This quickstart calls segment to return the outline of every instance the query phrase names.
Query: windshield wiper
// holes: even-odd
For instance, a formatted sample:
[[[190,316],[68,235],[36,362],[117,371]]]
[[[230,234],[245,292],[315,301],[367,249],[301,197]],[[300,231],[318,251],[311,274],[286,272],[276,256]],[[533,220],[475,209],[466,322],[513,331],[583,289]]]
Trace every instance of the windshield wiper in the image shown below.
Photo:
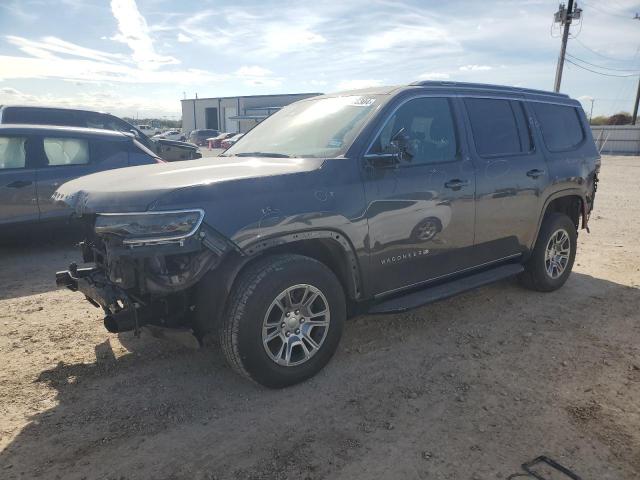
[[[246,152],[242,153],[239,153],[234,156],[243,157],[261,157],[282,158],[292,158],[290,155],[278,153],[268,152]]]

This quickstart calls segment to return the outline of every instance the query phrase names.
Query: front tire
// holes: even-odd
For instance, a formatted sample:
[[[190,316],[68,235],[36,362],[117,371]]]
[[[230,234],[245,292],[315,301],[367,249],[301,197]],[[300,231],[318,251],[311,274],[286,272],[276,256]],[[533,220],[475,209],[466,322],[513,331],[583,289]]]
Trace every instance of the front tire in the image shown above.
[[[228,364],[242,375],[258,383],[271,388],[281,388],[301,382],[313,376],[325,366],[334,354],[342,334],[346,313],[346,304],[342,286],[332,271],[323,264],[311,258],[298,255],[274,255],[259,260],[242,272],[234,286],[226,312],[222,319],[219,332],[220,344]]]
[[[575,258],[577,243],[577,232],[573,221],[565,214],[555,212],[546,216],[540,229],[532,255],[525,265],[525,270],[519,277],[522,284],[526,287],[537,291],[548,292],[558,289],[565,283],[571,273]]]

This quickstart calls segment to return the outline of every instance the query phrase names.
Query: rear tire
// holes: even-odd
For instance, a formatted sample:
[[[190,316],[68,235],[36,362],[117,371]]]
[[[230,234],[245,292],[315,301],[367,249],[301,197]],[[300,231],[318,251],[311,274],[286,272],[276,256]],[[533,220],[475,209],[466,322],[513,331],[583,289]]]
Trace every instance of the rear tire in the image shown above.
[[[571,273],[575,258],[577,243],[577,232],[574,222],[565,214],[555,212],[546,216],[543,222],[531,256],[524,266],[525,270],[519,277],[522,285],[530,289],[543,292],[549,292],[560,288],[566,281]]]
[[[241,375],[270,388],[283,388],[303,381],[313,376],[325,366],[334,354],[342,334],[346,313],[346,303],[342,286],[332,271],[320,262],[304,256],[287,254],[270,256],[258,260],[241,273],[235,284],[219,330],[220,344],[228,364]]]

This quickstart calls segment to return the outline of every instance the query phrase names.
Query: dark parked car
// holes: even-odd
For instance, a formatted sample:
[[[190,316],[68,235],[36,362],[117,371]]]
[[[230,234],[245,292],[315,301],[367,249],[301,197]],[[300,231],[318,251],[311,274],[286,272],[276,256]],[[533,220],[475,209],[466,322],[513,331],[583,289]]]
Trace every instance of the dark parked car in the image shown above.
[[[199,161],[107,172],[67,183],[58,190],[58,197],[82,215],[93,233],[83,245],[84,266],[57,273],[58,284],[80,291],[105,310],[105,326],[110,332],[133,330],[144,324],[192,328],[198,337],[215,333],[230,365],[245,376],[270,387],[282,387],[302,381],[319,371],[336,351],[346,317],[362,313],[399,312],[516,274],[525,286],[544,292],[562,287],[573,267],[580,225],[585,228],[594,203],[600,159],[581,105],[565,95],[527,89],[460,83],[419,82],[408,86],[370,89],[316,97],[291,104],[260,123],[214,163]]]
[[[69,207],[54,202],[51,197],[58,187],[67,181],[81,176],[100,171],[130,166],[156,164],[163,161],[130,134],[94,129],[63,127],[20,125],[0,125],[0,237],[15,226],[53,220],[67,220],[72,212]]]
[[[0,124],[29,124],[67,126],[103,129],[129,133],[133,134],[139,142],[165,160],[172,161],[201,158],[202,156],[198,149],[189,143],[161,138],[150,138],[138,128],[115,116],[107,113],[75,109],[33,106],[4,105],[0,107]]]
[[[221,134],[218,130],[208,129],[200,129],[191,131],[188,138],[188,142],[199,146],[203,146],[207,145],[207,139],[215,137]]]

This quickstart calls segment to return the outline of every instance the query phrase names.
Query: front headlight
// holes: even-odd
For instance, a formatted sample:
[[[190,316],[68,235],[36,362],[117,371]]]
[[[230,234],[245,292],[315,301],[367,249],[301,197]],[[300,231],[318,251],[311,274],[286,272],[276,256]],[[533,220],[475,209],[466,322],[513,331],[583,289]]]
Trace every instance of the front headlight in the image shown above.
[[[204,216],[204,211],[199,209],[192,210],[166,211],[131,213],[98,214],[96,220],[94,228],[96,233],[101,235],[108,234],[115,235],[123,238],[123,243],[128,244],[161,242],[182,240],[194,234],[200,226]]]

